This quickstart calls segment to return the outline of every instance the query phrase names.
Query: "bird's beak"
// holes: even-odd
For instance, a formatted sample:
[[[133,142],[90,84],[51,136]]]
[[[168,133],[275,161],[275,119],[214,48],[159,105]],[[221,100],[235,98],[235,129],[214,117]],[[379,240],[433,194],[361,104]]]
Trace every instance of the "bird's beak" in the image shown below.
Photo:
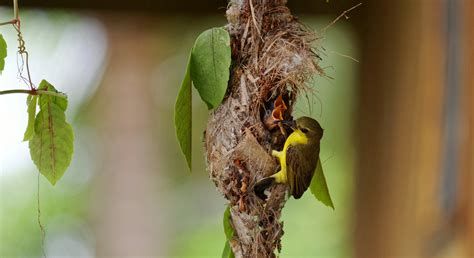
[[[297,129],[296,122],[295,120],[281,120],[282,124],[283,124],[293,129],[294,130],[296,130]]]

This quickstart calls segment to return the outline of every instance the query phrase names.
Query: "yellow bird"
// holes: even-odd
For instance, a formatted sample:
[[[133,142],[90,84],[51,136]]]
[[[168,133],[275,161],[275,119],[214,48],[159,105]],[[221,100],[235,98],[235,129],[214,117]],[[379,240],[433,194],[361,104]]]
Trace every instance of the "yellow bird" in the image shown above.
[[[318,163],[320,148],[320,142],[323,135],[323,130],[317,121],[309,117],[301,117],[296,120],[296,126],[293,131],[286,140],[282,151],[273,150],[272,155],[278,158],[281,166],[281,170],[269,177],[260,180],[254,187],[255,193],[262,198],[265,189],[274,183],[288,183],[291,195],[296,199],[300,198],[310,185],[314,173]],[[284,124],[289,124],[285,120]],[[294,127],[294,124],[290,126]]]

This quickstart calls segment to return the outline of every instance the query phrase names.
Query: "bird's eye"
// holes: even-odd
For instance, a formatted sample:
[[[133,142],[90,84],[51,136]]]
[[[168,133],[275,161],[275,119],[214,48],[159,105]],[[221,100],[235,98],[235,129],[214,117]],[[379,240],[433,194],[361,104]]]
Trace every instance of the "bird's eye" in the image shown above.
[[[301,128],[300,130],[304,133],[306,134],[306,132],[307,134],[309,130],[305,128]]]

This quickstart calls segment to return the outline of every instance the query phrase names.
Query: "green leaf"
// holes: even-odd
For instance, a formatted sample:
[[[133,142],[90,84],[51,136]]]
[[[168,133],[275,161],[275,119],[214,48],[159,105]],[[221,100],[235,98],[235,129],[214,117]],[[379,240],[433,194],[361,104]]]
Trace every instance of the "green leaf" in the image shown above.
[[[192,103],[190,71],[190,63],[191,57],[189,57],[188,63],[185,75],[181,85],[175,106],[174,120],[177,139],[178,139],[181,149],[181,150],[185,157],[190,171],[192,168],[192,154],[191,156],[192,148]]]
[[[174,120],[177,138],[190,170],[192,169],[192,98],[191,82],[200,94],[202,100],[206,103],[209,109],[217,107],[222,101],[225,95],[227,89],[230,72],[231,56],[230,41],[230,37],[227,31],[222,28],[212,28],[202,33],[197,39],[189,57],[185,75],[182,82],[175,105],[175,109]]]
[[[317,199],[327,206],[328,206],[334,209],[334,207],[329,191],[323,171],[321,163],[319,158],[315,173],[313,177],[310,185],[310,189],[312,193],[316,198]]]
[[[29,142],[30,154],[33,161],[37,167],[40,173],[44,175],[50,182],[53,186],[62,177],[69,166],[72,159],[74,137],[72,127],[67,123],[65,115],[65,109],[67,106],[67,100],[61,98],[43,94],[39,96],[40,110],[35,119],[35,133]],[[46,89],[57,92],[52,85],[46,85],[46,88],[42,82],[41,89]]]
[[[224,213],[223,220],[224,232],[226,236],[226,240],[224,249],[222,254],[222,258],[232,258],[235,256],[234,255],[231,248],[230,247],[229,241],[231,240],[234,235],[234,230],[232,227],[231,223],[231,219],[230,206],[227,206],[227,207]]]
[[[223,28],[213,28],[203,32],[197,39],[191,52],[191,78],[195,87],[198,91],[202,99],[207,105],[209,109],[216,108],[222,101],[225,95],[227,89],[230,72],[231,58],[230,37],[228,32]]]
[[[222,254],[222,258],[234,258],[234,255],[231,248],[228,239],[225,243],[224,249]]]
[[[28,117],[28,122],[26,132],[25,130],[23,141],[27,141],[31,139],[34,135],[35,131],[35,123],[36,109],[38,96],[36,96],[28,95],[27,101],[28,109],[27,107]]]
[[[39,99],[39,105],[40,107],[50,102],[55,104],[59,107],[64,111],[66,111],[68,105],[68,101],[67,98],[63,98],[49,95],[42,95]],[[55,89],[55,87],[45,80],[42,80],[39,85],[38,90],[42,90],[60,93],[60,92]]]
[[[3,37],[1,33],[0,36],[0,75],[4,69],[5,61],[6,55],[7,57],[7,46],[6,42]]]
[[[224,232],[226,236],[226,237],[229,241],[233,236],[234,234],[234,230],[232,227],[231,223],[231,219],[230,206],[227,206],[226,211],[225,209],[223,220]]]

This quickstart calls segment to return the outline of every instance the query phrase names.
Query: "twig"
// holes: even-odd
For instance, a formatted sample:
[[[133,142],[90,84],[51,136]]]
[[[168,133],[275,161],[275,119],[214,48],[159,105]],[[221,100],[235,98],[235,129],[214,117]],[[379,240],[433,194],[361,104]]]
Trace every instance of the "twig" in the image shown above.
[[[17,20],[15,19],[12,20],[4,22],[2,22],[1,21],[0,26],[5,25],[12,25],[17,23]]]
[[[64,93],[48,91],[40,90],[35,90],[13,89],[14,90],[10,90],[0,91],[0,95],[4,95],[11,94],[20,93],[32,95],[48,95],[62,98],[67,99],[67,95],[64,94]]]
[[[19,21],[19,11],[18,4],[18,0],[13,0],[14,13],[14,17],[16,21]]]
[[[347,10],[346,10],[334,20],[324,28],[322,30],[322,34],[324,34],[326,30],[337,22],[340,18],[345,17],[346,17],[347,20],[349,17],[347,15],[349,12],[353,10],[362,5],[362,3],[360,3],[356,5]]]

